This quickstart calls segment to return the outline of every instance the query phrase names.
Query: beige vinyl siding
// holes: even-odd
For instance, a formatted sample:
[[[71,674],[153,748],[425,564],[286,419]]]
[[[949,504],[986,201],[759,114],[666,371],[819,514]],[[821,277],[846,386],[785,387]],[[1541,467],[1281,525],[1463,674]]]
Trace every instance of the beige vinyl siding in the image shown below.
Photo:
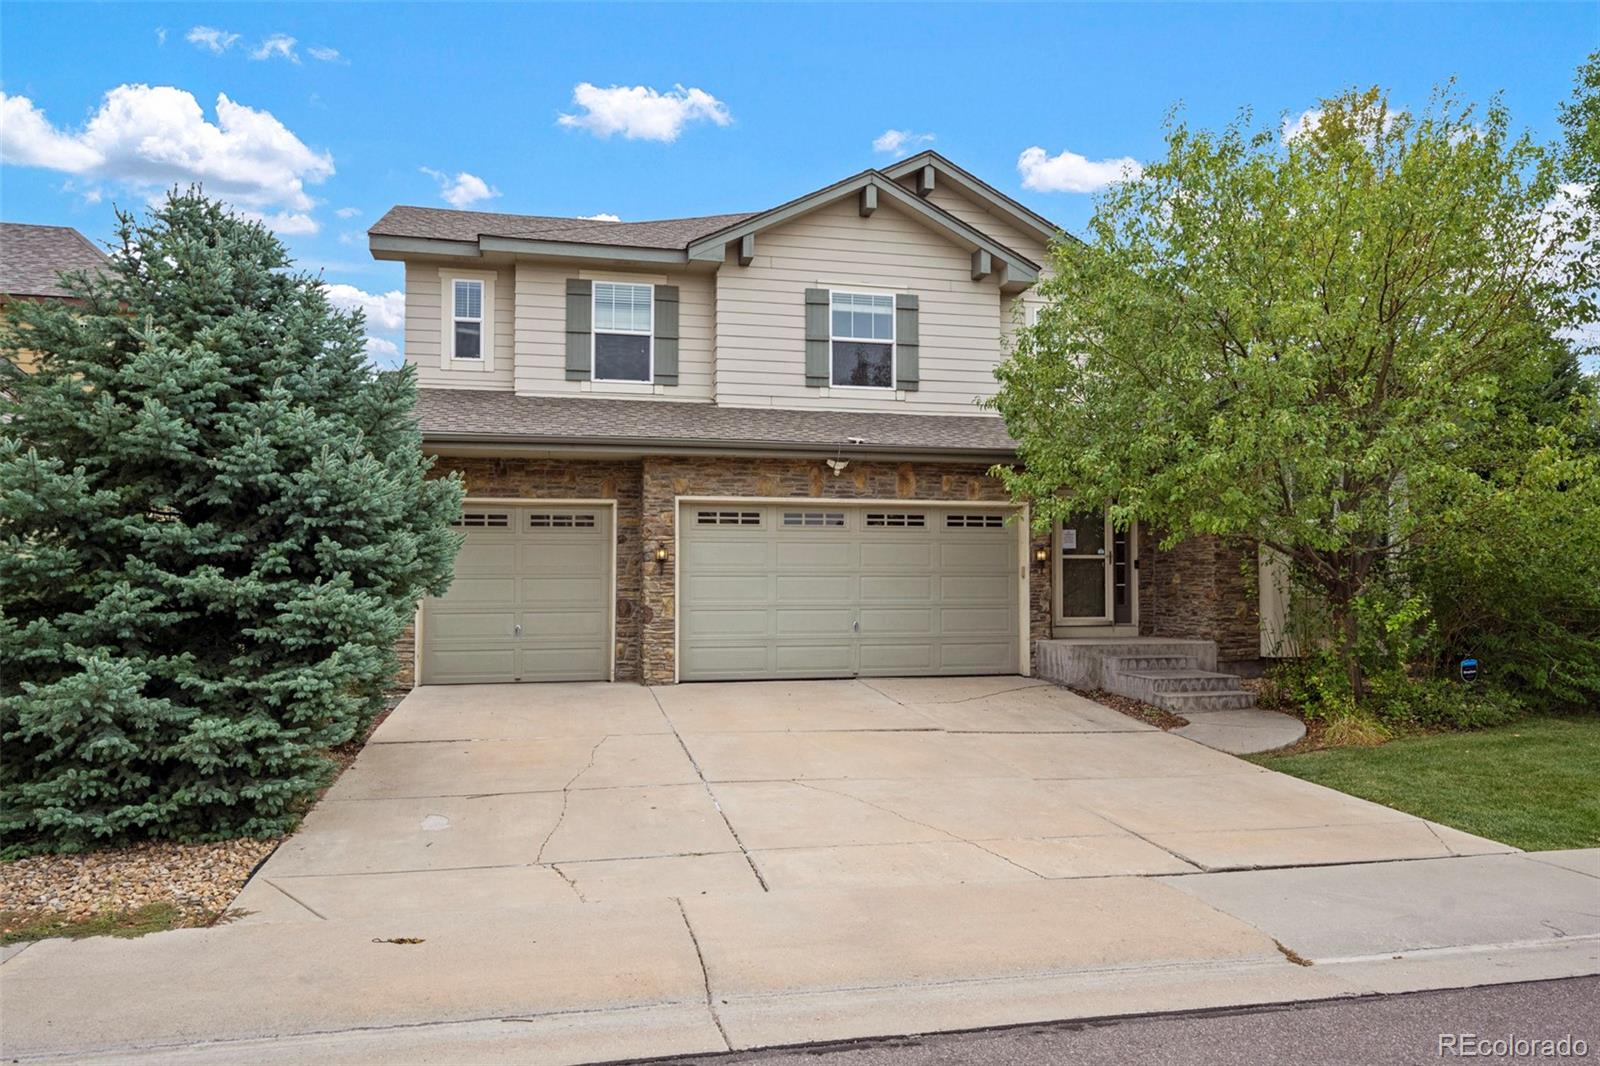
[[[986,233],[996,240],[1041,265],[1041,280],[1051,275],[1048,242],[1033,230],[1024,228],[1011,219],[968,197],[946,183],[937,184],[928,197],[929,201],[969,225]],[[1003,351],[1009,350],[1009,334],[1015,326],[1026,324],[1029,311],[1043,305],[1043,301],[1033,287],[1020,294],[1006,299],[1002,311]],[[914,177],[909,180],[909,187],[914,188]]]
[[[407,261],[405,269],[405,359],[417,367],[419,385],[423,387],[510,390],[513,386],[513,278],[509,268],[498,269],[478,263],[462,268],[463,276],[494,273],[492,337],[493,354],[492,369],[459,361],[449,369],[441,368],[441,348],[444,323],[440,313],[443,305],[444,279],[439,261]]]
[[[992,210],[946,185],[937,185],[927,198],[937,206],[1037,263],[1041,266],[1041,281],[1051,274],[1048,243],[1034,231],[1023,228],[1002,214]],[[1002,351],[1010,351],[1009,333],[1018,325],[1026,325],[1029,312],[1043,306],[1043,301],[1034,287],[1005,300],[1002,310]]]
[[[1001,301],[995,280],[971,281],[969,252],[900,211],[882,204],[870,218],[860,218],[854,196],[758,235],[753,264],[741,268],[733,258],[723,264],[716,278],[716,399],[721,405],[915,411],[923,413],[974,413],[973,402],[996,391],[992,372],[1000,357]],[[893,293],[910,292],[919,296],[920,390],[902,393],[806,387],[804,361],[804,290],[810,287]]]
[[[515,269],[515,302],[516,392],[525,395],[563,395],[582,394],[680,401],[710,400],[712,396],[712,364],[714,279],[711,275],[678,271],[670,273],[638,273],[600,270],[590,267],[519,261]],[[673,386],[567,380],[565,370],[565,285],[571,277],[675,285],[679,287],[679,385]]]
[[[928,195],[927,200],[970,226],[987,234],[995,240],[1042,266],[1047,263],[1047,241],[1031,230],[1026,230],[1009,218],[991,210],[944,184],[936,184],[935,189]]]

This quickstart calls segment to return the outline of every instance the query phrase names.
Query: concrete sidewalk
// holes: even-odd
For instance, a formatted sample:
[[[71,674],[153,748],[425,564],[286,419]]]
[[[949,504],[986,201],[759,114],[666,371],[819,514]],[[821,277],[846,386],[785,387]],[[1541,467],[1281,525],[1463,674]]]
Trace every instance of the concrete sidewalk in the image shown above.
[[[1600,852],[1567,852],[1188,875],[731,895],[613,904],[557,904],[405,918],[267,923],[175,932],[136,940],[51,941],[27,947],[0,967],[4,990],[3,1050],[8,1059],[136,1062],[585,1062],[1059,1020],[1600,974],[1600,877]]]

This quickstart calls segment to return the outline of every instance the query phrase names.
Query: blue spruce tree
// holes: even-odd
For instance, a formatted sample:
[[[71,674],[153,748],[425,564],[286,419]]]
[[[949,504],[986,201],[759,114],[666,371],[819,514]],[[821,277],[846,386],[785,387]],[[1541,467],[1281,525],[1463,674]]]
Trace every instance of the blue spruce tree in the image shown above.
[[[377,713],[396,666],[392,649],[419,597],[447,586],[458,539],[449,526],[461,503],[455,479],[428,479],[413,415],[413,371],[378,372],[367,364],[361,319],[332,309],[318,279],[295,271],[275,236],[193,191],[173,194],[142,223],[122,213],[111,267],[104,276],[73,279],[81,305],[17,303],[0,337],[0,354],[14,367],[24,349],[36,356],[35,372],[0,376],[0,831],[6,853],[80,849],[148,837],[199,840],[278,833],[289,827],[330,771],[326,750],[350,739]]]

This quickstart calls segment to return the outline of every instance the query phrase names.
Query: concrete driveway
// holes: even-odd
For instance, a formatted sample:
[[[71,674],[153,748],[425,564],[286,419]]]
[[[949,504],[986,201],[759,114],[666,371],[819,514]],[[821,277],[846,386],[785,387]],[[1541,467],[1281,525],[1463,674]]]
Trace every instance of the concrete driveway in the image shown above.
[[[1206,870],[1434,857],[1504,851],[1500,845],[1281,775],[1160,731],[1055,686],[1013,677],[681,685],[659,688],[604,684],[426,687],[407,697],[299,831],[266,864],[239,904],[256,910],[255,921],[309,920],[509,905],[748,895],[815,889],[1031,883],[1052,879],[1177,874]]]
[[[1532,856],[1275,773],[1157,730],[1051,686],[1016,677],[673,686],[584,685],[424,688],[409,695],[298,831],[269,859],[236,902],[253,913],[232,924],[129,940],[46,941],[4,958],[6,1054],[119,1062],[596,1062],[868,1036],[1564,976],[1600,969],[1600,923],[1593,906],[1600,852]]]

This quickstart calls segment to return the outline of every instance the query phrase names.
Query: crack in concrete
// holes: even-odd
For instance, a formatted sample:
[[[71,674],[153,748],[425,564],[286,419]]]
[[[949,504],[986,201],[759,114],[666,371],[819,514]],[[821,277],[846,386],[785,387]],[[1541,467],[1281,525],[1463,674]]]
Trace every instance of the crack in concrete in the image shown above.
[[[907,706],[906,704],[880,689],[860,677],[852,679],[857,683],[882,696],[899,706]]]
[[[723,1040],[728,1049],[732,1051],[732,1044],[715,1005],[709,977],[709,973],[702,950],[681,898],[673,897],[690,938],[701,970],[707,1009]]]
[[[770,888],[751,854],[723,809],[705,774],[665,710],[654,687],[648,689],[660,712],[671,728],[673,735],[700,781],[708,796],[763,892],[769,892]]]
[[[583,894],[574,880],[558,865],[554,864],[550,864],[549,868],[565,881],[579,899],[581,903],[585,903],[589,902]]]
[[[587,763],[579,769],[561,790],[562,804],[556,820],[550,831],[542,840],[534,860],[535,865],[543,864],[542,857],[550,842],[562,826],[569,807],[572,787],[581,776],[593,767],[599,749],[611,736],[607,734],[601,737],[591,749]]]
[[[327,920],[327,916],[318,911],[273,880],[263,879],[266,884],[280,893],[302,908],[313,914],[320,920]]]
[[[819,792],[844,798],[857,802],[912,824],[917,825],[940,834],[952,842],[968,844],[979,850],[1035,877],[1042,878],[1042,874],[986,847],[976,841],[961,836],[939,826],[917,820],[901,812],[849,793],[821,787],[805,781],[796,780],[793,783]],[[920,842],[896,842],[900,843],[922,843]]]

